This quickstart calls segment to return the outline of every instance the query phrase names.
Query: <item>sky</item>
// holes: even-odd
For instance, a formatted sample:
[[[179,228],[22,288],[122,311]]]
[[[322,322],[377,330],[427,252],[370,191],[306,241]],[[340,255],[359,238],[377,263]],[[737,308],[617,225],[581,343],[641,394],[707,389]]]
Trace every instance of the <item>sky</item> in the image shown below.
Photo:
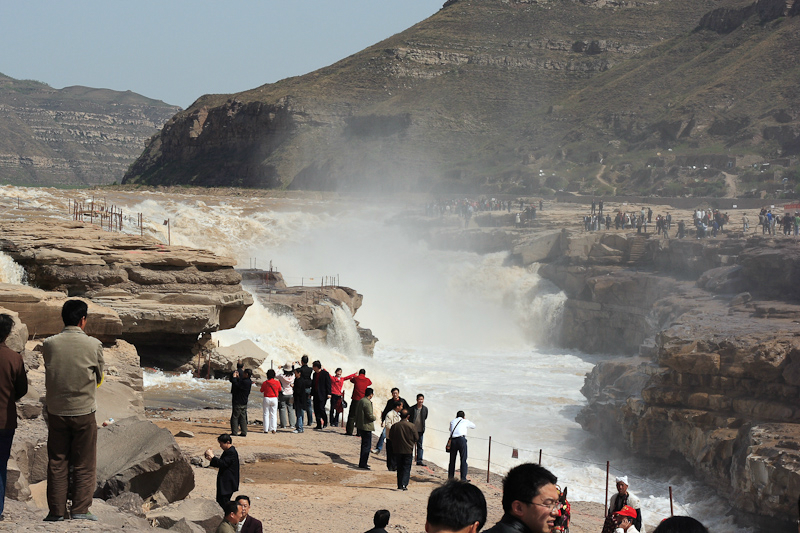
[[[58,88],[75,85],[134,92],[185,108],[203,94],[239,92],[324,67],[420,22],[438,11],[445,0],[349,0],[338,2],[323,0],[124,0],[0,0],[0,72],[13,78],[37,80]]]

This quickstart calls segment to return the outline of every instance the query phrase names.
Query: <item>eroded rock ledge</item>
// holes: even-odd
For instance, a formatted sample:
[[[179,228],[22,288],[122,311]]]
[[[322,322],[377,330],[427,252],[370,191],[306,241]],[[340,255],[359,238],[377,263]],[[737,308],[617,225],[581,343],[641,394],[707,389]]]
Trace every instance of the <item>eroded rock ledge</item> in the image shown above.
[[[793,240],[729,233],[717,240],[673,239],[615,233],[581,233],[565,231],[533,236],[515,247],[511,256],[517,263],[546,262],[538,271],[568,293],[561,344],[587,351],[618,355],[595,366],[582,389],[590,403],[577,418],[585,429],[629,448],[634,454],[660,459],[675,458],[688,464],[741,511],[782,521],[794,514],[800,487],[800,338],[800,288],[796,282],[800,263],[800,250]]]
[[[166,246],[153,239],[104,231],[93,225],[81,222],[35,221],[30,220],[23,222],[0,222],[0,250],[10,256],[25,269],[29,283],[38,289],[27,290],[24,297],[14,291],[0,291],[0,304],[21,314],[30,331],[40,336],[53,335],[61,330],[60,311],[61,300],[66,297],[86,297],[99,307],[92,314],[103,318],[89,321],[89,332],[103,339],[121,338],[134,344],[144,355],[150,347],[188,352],[201,334],[234,327],[253,301],[251,295],[242,289],[240,276],[234,269],[235,261],[206,251],[177,246]],[[54,313],[39,313],[41,302],[49,303]],[[3,301],[2,294],[10,296]]]

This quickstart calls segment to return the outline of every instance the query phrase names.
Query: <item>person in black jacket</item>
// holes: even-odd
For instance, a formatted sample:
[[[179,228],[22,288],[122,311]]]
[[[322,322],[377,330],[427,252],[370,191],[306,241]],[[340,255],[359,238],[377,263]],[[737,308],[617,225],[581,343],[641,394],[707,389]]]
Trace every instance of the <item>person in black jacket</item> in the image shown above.
[[[225,505],[230,502],[233,493],[237,491],[239,487],[239,460],[238,453],[233,445],[231,436],[227,434],[222,434],[217,438],[220,448],[224,451],[219,458],[215,457],[212,450],[210,448],[206,450],[205,456],[210,462],[210,466],[219,468],[216,483],[216,500],[224,510]]]
[[[231,388],[232,399],[231,432],[231,436],[246,436],[248,420],[247,417],[247,409],[250,392],[252,388],[252,384],[250,371],[239,368],[242,365],[237,365],[237,369],[233,374],[231,378],[232,385]]]
[[[328,420],[326,412],[326,405],[327,401],[331,396],[331,378],[329,372],[323,369],[320,361],[316,360],[312,364],[313,373],[312,394],[314,402],[314,411],[316,419],[316,427],[313,429],[320,430],[328,427]]]
[[[423,405],[424,399],[424,395],[420,393],[416,397],[416,405],[410,409],[410,414],[409,421],[413,423],[418,434],[418,439],[416,445],[416,464],[419,466],[424,466],[423,459],[423,438],[426,425],[426,420],[428,416],[428,408]]]
[[[561,504],[559,500],[560,492],[556,485],[557,479],[550,471],[534,463],[525,463],[510,470],[503,480],[503,489],[502,504],[504,512],[502,519],[484,533],[550,533],[558,517]]]
[[[305,377],[301,368],[294,368],[295,380],[293,388],[293,400],[296,416],[296,423],[294,433],[303,433],[303,419],[304,411],[309,399],[307,391],[311,389],[312,383],[310,379]]]

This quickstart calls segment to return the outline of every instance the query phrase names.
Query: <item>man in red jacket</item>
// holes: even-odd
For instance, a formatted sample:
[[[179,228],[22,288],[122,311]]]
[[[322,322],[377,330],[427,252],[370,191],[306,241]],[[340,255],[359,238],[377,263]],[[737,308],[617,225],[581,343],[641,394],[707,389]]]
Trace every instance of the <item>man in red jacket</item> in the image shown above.
[[[353,435],[355,424],[355,406],[364,396],[366,390],[372,383],[370,379],[366,377],[366,369],[360,369],[357,375],[350,376],[344,379],[349,379],[354,385],[346,426],[346,435]]]

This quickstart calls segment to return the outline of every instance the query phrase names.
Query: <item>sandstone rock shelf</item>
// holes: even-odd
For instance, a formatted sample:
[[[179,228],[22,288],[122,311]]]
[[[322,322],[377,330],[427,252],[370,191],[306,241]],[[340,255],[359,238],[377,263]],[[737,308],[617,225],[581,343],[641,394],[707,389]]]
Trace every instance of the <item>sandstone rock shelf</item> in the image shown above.
[[[58,310],[65,297],[85,297],[98,306],[90,323],[90,331],[100,337],[120,337],[145,350],[151,347],[188,352],[200,334],[234,327],[252,303],[252,296],[241,288],[241,277],[234,269],[235,261],[209,252],[177,246],[166,246],[154,239],[104,231],[96,226],[80,222],[61,222],[41,219],[22,222],[0,221],[0,249],[24,268],[29,283],[37,289],[24,289],[24,298],[12,290],[0,291],[0,296],[9,295],[0,304],[24,314],[30,330],[40,336],[56,334],[62,327]],[[45,302],[49,312],[40,313],[40,302]]]

